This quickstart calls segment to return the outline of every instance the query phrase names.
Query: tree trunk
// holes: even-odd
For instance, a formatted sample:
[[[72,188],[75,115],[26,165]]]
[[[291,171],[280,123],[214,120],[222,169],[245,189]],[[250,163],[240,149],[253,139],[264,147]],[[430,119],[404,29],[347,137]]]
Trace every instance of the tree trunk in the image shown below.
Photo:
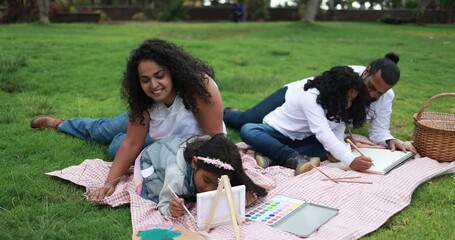
[[[424,19],[424,17],[425,11],[429,4],[433,2],[433,0],[420,0],[419,3],[420,3],[419,12],[417,14],[416,19],[417,23],[421,24],[425,24]]]
[[[321,2],[321,0],[307,0],[305,6],[303,18],[301,19],[302,21],[311,23],[315,21],[316,16],[319,10]]]
[[[406,7],[406,2],[408,1],[404,0],[401,0],[401,8],[405,9]]]
[[[49,13],[50,1],[48,0],[38,0],[39,11],[39,15],[40,21],[41,22],[45,24],[49,24],[50,23],[49,18]]]
[[[329,0],[328,3],[328,9],[330,10],[334,10],[335,9],[334,0]]]
[[[425,10],[429,4],[433,2],[433,0],[420,0],[420,11],[422,14],[426,11]]]

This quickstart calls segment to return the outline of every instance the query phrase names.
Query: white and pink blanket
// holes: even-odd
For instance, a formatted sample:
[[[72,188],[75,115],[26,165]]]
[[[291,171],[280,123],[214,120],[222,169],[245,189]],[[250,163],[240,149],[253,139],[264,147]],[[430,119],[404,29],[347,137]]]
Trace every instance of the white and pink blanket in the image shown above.
[[[410,204],[413,192],[419,185],[437,176],[455,172],[455,162],[446,162],[442,163],[428,158],[421,158],[408,161],[386,175],[375,175],[343,170],[321,164],[320,169],[332,177],[361,176],[360,181],[369,181],[373,184],[337,183],[321,180],[325,178],[320,172],[313,170],[295,177],[292,170],[278,166],[270,167],[264,170],[257,166],[252,151],[247,150],[245,144],[239,142],[238,146],[241,151],[244,168],[253,181],[265,187],[269,190],[268,198],[280,194],[339,209],[339,214],[324,225],[316,232],[309,236],[308,239],[356,239],[376,230],[392,216]],[[156,204],[139,196],[135,193],[132,175],[122,178],[115,191],[112,195],[100,202],[114,207],[129,203],[131,210],[132,227],[134,231],[143,227],[158,224],[178,224],[198,233],[208,239],[234,239],[233,226],[227,225],[214,228],[210,233],[198,230],[195,222],[187,215],[180,218],[164,218],[157,209]],[[58,177],[86,187],[88,192],[102,185],[107,176],[111,163],[106,162],[99,159],[86,160],[79,165],[47,173],[45,174]],[[257,222],[247,221],[240,226],[240,232],[242,239],[301,239],[294,235]],[[193,208],[191,212],[195,215],[197,210]]]

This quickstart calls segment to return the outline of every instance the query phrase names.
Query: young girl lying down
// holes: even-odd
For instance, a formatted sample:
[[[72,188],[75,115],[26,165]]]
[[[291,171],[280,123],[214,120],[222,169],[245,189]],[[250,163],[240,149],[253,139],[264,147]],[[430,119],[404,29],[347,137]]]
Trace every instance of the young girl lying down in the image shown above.
[[[144,198],[152,200],[158,204],[158,208],[161,214],[176,217],[182,216],[185,212],[183,205],[188,202],[194,202],[196,199],[196,193],[216,190],[218,185],[218,179],[223,175],[228,175],[232,186],[241,185],[245,185],[247,192],[247,203],[253,201],[259,197],[264,197],[267,193],[265,189],[255,184],[244,172],[239,152],[235,144],[231,141],[223,134],[217,134],[215,135],[205,135],[190,137],[175,136],[163,139],[152,144],[143,150],[135,162],[135,173],[134,175],[137,193]],[[180,197],[176,198],[172,190]]]

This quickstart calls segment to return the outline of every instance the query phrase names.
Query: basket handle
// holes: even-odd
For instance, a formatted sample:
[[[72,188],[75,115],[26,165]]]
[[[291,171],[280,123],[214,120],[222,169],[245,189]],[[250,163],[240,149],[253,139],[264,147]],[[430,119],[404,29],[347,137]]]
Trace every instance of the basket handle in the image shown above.
[[[434,100],[438,98],[444,97],[446,96],[450,96],[455,97],[455,93],[442,93],[433,96],[426,101],[420,108],[416,117],[416,120],[420,120],[420,118],[425,108]]]

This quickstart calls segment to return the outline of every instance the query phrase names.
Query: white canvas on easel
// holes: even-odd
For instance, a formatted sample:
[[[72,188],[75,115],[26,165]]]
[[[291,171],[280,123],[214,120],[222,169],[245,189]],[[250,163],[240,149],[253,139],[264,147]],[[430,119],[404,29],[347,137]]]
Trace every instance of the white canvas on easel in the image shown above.
[[[243,185],[231,187],[229,179],[226,175],[221,176],[217,190],[197,194],[197,225],[200,229],[204,228],[208,233],[212,227],[221,225],[231,223],[233,227],[236,239],[240,239],[239,229],[238,225],[245,221],[245,209],[246,193],[245,186]]]
[[[197,194],[197,214],[196,219],[198,228],[202,229],[205,228],[209,215],[210,210],[214,200],[216,193],[216,189],[215,191],[211,191]],[[210,224],[214,227],[230,223],[231,221],[229,209],[225,191],[223,188],[221,196],[214,214],[212,224]],[[244,221],[245,209],[245,186],[243,185],[232,187],[232,193],[235,207],[240,217],[242,222]]]

